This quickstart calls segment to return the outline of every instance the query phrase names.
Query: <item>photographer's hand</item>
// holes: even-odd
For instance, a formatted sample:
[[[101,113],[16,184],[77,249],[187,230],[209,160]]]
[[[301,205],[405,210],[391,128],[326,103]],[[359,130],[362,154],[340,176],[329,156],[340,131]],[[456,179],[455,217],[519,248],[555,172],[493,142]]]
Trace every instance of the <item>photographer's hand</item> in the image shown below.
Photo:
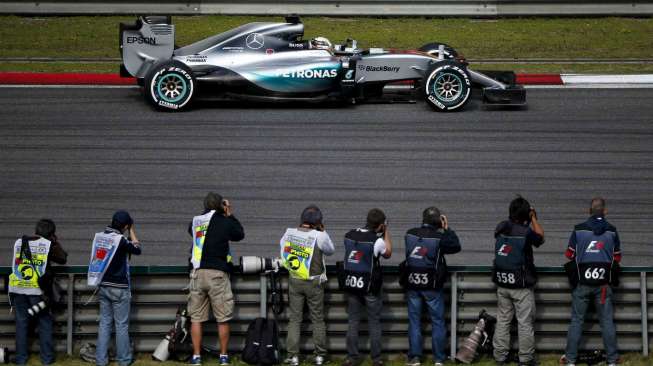
[[[226,217],[230,217],[232,214],[232,209],[229,201],[225,199],[224,201],[223,199],[223,204],[224,214]]]
[[[391,236],[389,232],[388,223],[384,224],[383,225],[384,238],[383,239],[386,245],[385,252],[382,256],[387,259],[391,257],[392,253],[392,243]]]
[[[440,218],[441,223],[444,230],[448,230],[448,220],[446,216],[445,215],[441,215]]]

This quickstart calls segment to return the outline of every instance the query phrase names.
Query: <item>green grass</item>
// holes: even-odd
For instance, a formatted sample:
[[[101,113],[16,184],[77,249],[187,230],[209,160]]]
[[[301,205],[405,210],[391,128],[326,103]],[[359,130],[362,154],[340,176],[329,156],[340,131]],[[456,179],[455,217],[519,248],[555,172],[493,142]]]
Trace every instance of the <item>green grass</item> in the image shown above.
[[[478,20],[463,18],[431,19],[425,18],[345,18],[304,17],[306,38],[322,35],[339,42],[349,37],[357,38],[362,47],[413,48],[432,41],[441,41],[452,45],[470,59],[524,59],[529,58],[562,59],[594,58],[605,59],[653,59],[653,18],[518,18],[491,20]],[[0,16],[0,47],[3,57],[104,58],[118,58],[118,22],[132,22],[135,18],[131,16],[30,17]],[[187,44],[251,21],[279,21],[282,17],[238,16],[180,16],[172,18],[177,27],[176,40],[179,45]],[[545,65],[507,64],[508,68],[520,71],[555,72],[603,72],[607,71],[640,72],[642,65],[622,64]],[[116,71],[112,64],[81,63],[56,63],[52,65],[16,62],[2,65],[2,70],[73,71]],[[652,66],[643,65],[649,72]]]
[[[638,354],[627,354],[622,357],[621,366],[649,366],[653,365],[653,359],[644,357]],[[163,366],[186,365],[183,363],[169,361],[163,363],[151,360],[150,356],[145,354],[140,354],[134,366]],[[92,365],[81,360],[77,357],[60,357],[58,361],[53,365],[82,366]],[[560,355],[539,355],[540,366],[559,366],[558,361]],[[402,356],[392,356],[386,362],[386,366],[404,366],[405,358]],[[472,364],[475,366],[495,366],[494,360],[485,358]],[[342,360],[342,357],[335,357],[326,365],[331,366],[339,366]],[[210,359],[203,358],[203,365],[218,365],[217,359]],[[40,365],[40,361],[38,360],[38,356],[32,356],[28,364],[35,366]],[[233,366],[246,366],[248,365],[236,359],[231,361]],[[306,360],[301,366],[311,366],[310,360]],[[368,359],[362,366],[371,366],[371,361]],[[422,364],[428,366],[433,365],[429,359]],[[449,361],[446,365],[455,365],[454,362]]]

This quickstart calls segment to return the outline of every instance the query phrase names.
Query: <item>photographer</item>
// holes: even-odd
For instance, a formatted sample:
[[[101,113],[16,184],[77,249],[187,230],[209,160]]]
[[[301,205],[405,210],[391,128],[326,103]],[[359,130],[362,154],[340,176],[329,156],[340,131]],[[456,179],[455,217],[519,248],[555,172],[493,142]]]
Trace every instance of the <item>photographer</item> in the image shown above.
[[[28,336],[31,317],[36,317],[38,322],[40,357],[43,364],[47,365],[55,362],[55,355],[53,341],[53,316],[48,306],[43,294],[48,290],[40,288],[41,278],[51,271],[51,263],[65,264],[67,260],[67,255],[56,238],[56,227],[53,221],[48,219],[42,219],[37,222],[35,230],[35,236],[23,236],[14,243],[12,272],[9,277],[9,295],[11,304],[15,308],[16,322],[16,351],[15,364],[24,365],[28,360]],[[35,309],[41,310],[36,314]],[[28,310],[32,311],[32,316]]]
[[[363,309],[367,309],[370,344],[370,355],[373,361],[373,366],[382,366],[381,353],[381,337],[382,333],[381,324],[382,298],[381,294],[382,278],[379,257],[390,258],[392,254],[392,243],[384,211],[375,208],[368,212],[365,227],[351,230],[345,235],[345,251],[344,262],[345,290],[347,291],[348,309],[347,356],[342,366],[358,365],[363,361],[359,357],[358,345],[360,316]]]
[[[534,291],[537,279],[532,246],[539,247],[544,243],[544,232],[538,221],[535,210],[526,199],[519,196],[510,203],[509,210],[509,220],[500,222],[495,231],[495,256],[492,275],[492,280],[497,286],[497,322],[493,339],[494,355],[497,364],[501,365],[506,364],[511,345],[510,338],[510,328],[513,317],[516,316],[518,324],[519,366],[527,366],[536,365],[535,355],[534,322],[536,313]]]
[[[133,363],[129,334],[129,323],[131,299],[129,265],[129,259],[131,255],[141,255],[141,247],[135,231],[133,219],[127,211],[120,210],[114,213],[110,226],[106,227],[104,231],[96,233],[94,237],[88,276],[89,285],[98,285],[99,311],[100,316],[96,351],[96,365],[104,366],[109,363],[108,352],[112,330],[115,324],[116,350],[116,360],[120,366],[126,366]],[[128,232],[128,237],[123,236]]]
[[[572,276],[576,276],[572,297],[572,307],[571,322],[568,330],[566,351],[560,363],[564,365],[573,365],[577,361],[578,349],[582,335],[582,328],[589,305],[592,301],[599,318],[608,366],[614,366],[619,359],[616,332],[613,320],[613,294],[612,287],[618,284],[619,269],[618,264],[621,260],[621,247],[617,229],[604,219],[607,212],[605,199],[598,197],[591,200],[589,212],[591,216],[586,221],[575,226],[570,238],[569,245],[565,254],[572,263],[573,272]]]
[[[320,366],[324,363],[326,354],[326,328],[324,320],[324,285],[327,281],[324,256],[331,256],[335,250],[334,245],[329,236],[324,230],[322,213],[316,205],[310,205],[303,210],[299,227],[287,229],[280,241],[281,258],[290,275],[288,295],[289,299],[289,320],[287,328],[287,339],[286,343],[288,355],[286,362],[292,366],[297,366],[299,362],[299,356],[300,328],[303,317],[304,302],[307,302],[313,329],[315,352],[314,365]]]
[[[447,268],[444,254],[456,254],[461,251],[461,246],[455,231],[449,228],[447,218],[435,207],[428,207],[422,212],[422,226],[408,230],[405,236],[405,270],[408,306],[409,327],[408,331],[409,341],[408,366],[420,366],[422,356],[422,334],[421,330],[422,304],[426,303],[432,326],[432,352],[435,366],[441,366],[446,360],[445,350],[446,344],[446,326],[444,318],[444,300],[443,287],[447,279]]]
[[[220,346],[220,352],[219,361],[220,365],[229,365],[228,346],[230,331],[229,321],[233,318],[234,300],[230,280],[230,274],[232,270],[232,257],[230,253],[229,241],[241,241],[244,237],[244,230],[242,226],[232,213],[230,202],[217,193],[209,192],[204,200],[204,214],[193,218],[190,232],[193,239],[191,253],[191,261],[192,267],[188,305],[188,312],[191,318],[191,334],[193,346],[193,355],[191,359],[191,364],[201,365],[202,323],[209,320],[209,304],[217,322]]]

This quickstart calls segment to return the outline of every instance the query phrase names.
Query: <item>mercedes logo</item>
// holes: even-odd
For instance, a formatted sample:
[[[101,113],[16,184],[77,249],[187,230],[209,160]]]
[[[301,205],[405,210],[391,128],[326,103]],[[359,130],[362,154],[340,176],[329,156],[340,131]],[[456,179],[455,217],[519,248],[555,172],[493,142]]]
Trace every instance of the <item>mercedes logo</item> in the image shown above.
[[[264,45],[264,36],[258,33],[252,33],[247,36],[246,41],[246,46],[251,49],[259,49],[263,47]]]

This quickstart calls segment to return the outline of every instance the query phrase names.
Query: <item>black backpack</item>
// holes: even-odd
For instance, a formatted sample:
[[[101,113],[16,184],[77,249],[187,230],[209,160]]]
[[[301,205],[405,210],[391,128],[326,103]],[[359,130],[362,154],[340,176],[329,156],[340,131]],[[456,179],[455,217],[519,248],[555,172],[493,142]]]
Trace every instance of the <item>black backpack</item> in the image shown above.
[[[246,338],[245,346],[242,353],[242,360],[251,365],[274,365],[279,363],[278,329],[276,321],[272,319],[260,318],[253,320],[248,327]]]
[[[188,314],[186,307],[180,306],[177,311],[176,315],[176,319],[173,327],[168,334],[170,335],[170,341],[168,347],[171,359],[182,362],[189,360],[193,352],[190,332],[191,324],[190,316]]]

